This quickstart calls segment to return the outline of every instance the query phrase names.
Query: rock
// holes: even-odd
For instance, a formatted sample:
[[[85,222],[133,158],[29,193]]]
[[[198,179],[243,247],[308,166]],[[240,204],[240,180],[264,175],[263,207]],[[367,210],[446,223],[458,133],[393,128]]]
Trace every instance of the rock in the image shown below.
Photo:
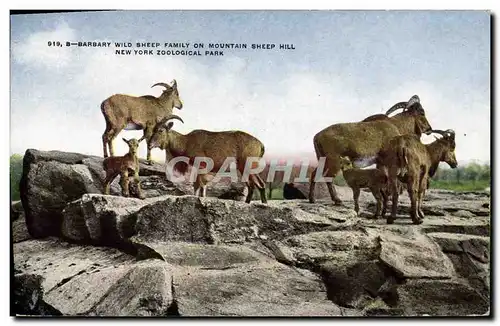
[[[183,316],[337,316],[342,314],[340,308],[327,299],[321,282],[312,275],[305,276],[288,267],[277,265],[267,267],[261,266],[247,266],[234,269],[209,271],[203,270],[194,270],[187,272],[174,274],[174,286],[179,314]]]
[[[322,199],[331,201],[330,196],[326,183],[321,182],[317,182],[315,188],[315,198],[318,200]],[[310,187],[309,183],[294,183],[294,188],[295,188],[307,198],[309,198]],[[336,187],[337,189],[340,187]]]
[[[283,190],[283,198],[286,199],[307,199],[307,198],[299,189],[295,187],[293,183],[284,183]]]
[[[241,182],[231,182],[230,178],[222,178],[221,180],[215,183],[209,183],[207,187],[207,197],[214,197],[222,199],[229,199],[239,201],[245,201],[248,193],[248,189],[245,183]],[[257,192],[257,190],[254,191]]]
[[[10,210],[11,220],[16,220],[20,215],[24,215],[24,210],[22,204],[23,203],[19,200],[17,201],[12,201],[11,204]]]
[[[53,307],[43,301],[43,291],[41,285],[43,279],[41,276],[32,274],[19,274],[14,277],[14,282],[13,286],[14,290],[13,297],[13,307],[12,307],[14,314],[19,315],[61,315],[61,313]]]
[[[66,243],[53,239],[46,240],[31,240],[20,243],[14,245],[14,262],[15,270],[22,271],[26,274],[32,275],[38,282],[35,287],[24,284],[18,284],[17,291],[24,293],[37,289],[36,298],[43,298],[44,303],[59,313],[65,315],[140,316],[165,315],[172,304],[172,276],[169,265],[159,260],[150,260],[135,262],[134,257],[121,253],[114,249],[94,247],[84,247]],[[29,303],[23,307],[32,307]]]
[[[62,220],[62,210],[67,203],[77,199],[86,193],[100,193],[87,167],[83,165],[70,165],[54,161],[41,161],[31,165],[29,159],[29,149],[24,157],[24,165],[29,167],[24,169],[20,184],[21,199],[25,209],[26,219],[28,230],[33,237],[37,238],[49,236],[56,236],[60,235],[60,228]]]
[[[62,211],[68,203],[78,199],[84,194],[102,194],[105,173],[102,167],[103,158],[75,153],[70,153],[55,151],[46,152],[28,149],[25,154],[23,161],[23,173],[20,184],[20,188],[22,204],[25,209],[28,230],[33,237],[40,238],[48,236],[59,236],[62,222]],[[145,195],[151,197],[168,194],[182,195],[189,192],[184,191],[184,188],[162,179],[165,175],[164,166],[159,164],[148,165],[141,163],[140,168],[141,181],[145,184]],[[111,185],[111,195],[121,195],[121,189],[119,185],[120,177],[117,177]],[[131,183],[131,195],[137,195],[132,182]]]
[[[22,214],[22,218],[19,218],[11,222],[12,232],[12,242],[15,243],[31,239],[31,237],[28,231],[26,224],[26,222],[23,215]]]
[[[475,217],[475,213],[474,215],[472,212],[464,210],[459,210],[455,212],[454,211],[453,215],[458,217],[467,218],[471,218]]]
[[[428,314],[434,316],[465,316],[475,314],[481,315],[487,313],[489,306],[489,302],[482,297],[472,288],[466,284],[451,280],[408,280],[405,284],[401,285],[397,288],[398,303],[397,307],[404,311],[404,315],[409,316]]]
[[[134,233],[136,219],[135,212],[145,205],[151,202],[151,200],[142,200],[134,198],[129,198],[105,195],[84,194],[81,199],[69,203],[63,211],[62,235],[66,238],[77,242],[117,246],[121,244]]]
[[[327,294],[328,298],[337,304],[347,307],[357,308],[361,309],[371,302],[373,298],[377,297],[379,288],[386,282],[384,267],[380,262],[373,260],[371,261],[366,261],[345,265],[330,261],[321,265],[320,270],[323,280],[327,289]]]
[[[184,266],[198,266],[203,269],[218,269],[222,270],[236,267],[243,264],[265,262],[269,263],[275,261],[271,258],[261,254],[253,250],[246,246],[238,245],[208,245],[179,242],[140,242],[141,250],[145,247],[158,253],[157,257],[170,264]]]
[[[427,237],[419,232],[414,228],[392,228],[383,231],[380,235],[381,245],[380,259],[397,273],[398,276],[406,278],[451,278],[455,276],[455,271],[451,262],[447,256],[443,253],[438,245]]]
[[[167,315],[173,302],[172,283],[172,275],[169,266],[163,262],[153,259],[139,262],[133,265],[126,274],[122,277],[111,287],[103,298],[92,310],[89,314],[100,316],[163,316]]]
[[[332,206],[321,215],[309,213],[310,206],[303,206],[299,203],[291,203],[284,206],[284,202],[274,201],[265,205],[255,202],[248,204],[241,202],[211,198],[203,198],[191,196],[174,197],[170,196],[164,196],[149,204],[137,212],[136,237],[148,241],[182,241],[213,244],[224,243],[241,243],[263,238],[281,239],[289,235],[304,233],[329,228],[341,228],[345,219],[355,215],[354,211],[339,207]]]
[[[489,278],[490,274],[489,258],[490,252],[490,242],[488,237],[460,234],[438,233],[429,233],[428,235],[438,243],[445,254],[449,257],[453,264],[458,275],[468,281],[469,285],[472,287],[488,301],[490,290],[490,282]]]

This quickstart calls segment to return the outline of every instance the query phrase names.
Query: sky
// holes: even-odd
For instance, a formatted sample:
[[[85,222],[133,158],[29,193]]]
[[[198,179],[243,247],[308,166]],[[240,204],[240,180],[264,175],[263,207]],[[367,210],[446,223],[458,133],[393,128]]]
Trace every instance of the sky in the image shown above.
[[[78,152],[102,156],[102,134],[106,126],[99,106],[103,100],[116,93],[135,95],[160,95],[161,87],[150,88],[155,83],[176,80],[184,108],[173,112],[183,117],[184,124],[175,122],[174,130],[185,133],[195,129],[220,130],[243,130],[259,138],[265,145],[267,157],[314,157],[313,136],[330,124],[359,121],[370,115],[384,112],[396,102],[405,101],[415,94],[419,96],[430,124],[436,129],[454,129],[456,133],[456,155],[459,162],[475,161],[490,162],[490,14],[485,11],[326,11],[145,11],[84,12],[11,16],[11,153],[23,153],[29,148]],[[246,43],[247,49],[224,50],[224,56],[118,56],[114,48],[48,47],[48,41],[101,42],[160,42],[205,43]],[[120,138],[141,137],[141,131],[122,131],[114,142],[116,154],[126,154],[127,146]],[[295,50],[251,50],[251,44],[293,44]],[[154,149],[153,158],[164,158],[162,150]],[[139,154],[145,158],[146,145],[142,143]],[[434,138],[424,136],[422,141],[429,142]]]

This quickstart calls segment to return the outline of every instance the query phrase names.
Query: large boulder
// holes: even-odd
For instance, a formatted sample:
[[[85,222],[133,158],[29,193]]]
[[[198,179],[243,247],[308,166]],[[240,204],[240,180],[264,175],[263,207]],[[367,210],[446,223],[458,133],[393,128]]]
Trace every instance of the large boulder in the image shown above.
[[[27,227],[31,236],[38,238],[49,236],[59,236],[62,222],[62,211],[67,203],[81,198],[82,194],[102,194],[105,173],[102,167],[103,158],[75,153],[71,153],[56,151],[40,151],[29,148],[24,155],[23,164],[23,173],[20,183],[21,200],[26,216]],[[140,168],[141,181],[145,184],[145,196],[152,197],[167,194],[181,195],[186,193],[183,187],[179,187],[166,180],[159,185],[158,179],[165,176],[164,166],[159,164],[147,165],[141,161]],[[111,195],[121,195],[118,176],[111,185]],[[152,189],[151,184],[158,185],[156,189]]]
[[[59,314],[66,315],[137,316],[166,315],[172,303],[172,276],[168,265],[161,261],[155,259],[136,262],[134,257],[109,248],[85,247],[69,244],[56,239],[49,239],[43,240],[29,240],[14,245],[14,268],[18,284],[16,297],[19,313],[30,314]],[[30,292],[36,300],[28,301],[25,292]]]

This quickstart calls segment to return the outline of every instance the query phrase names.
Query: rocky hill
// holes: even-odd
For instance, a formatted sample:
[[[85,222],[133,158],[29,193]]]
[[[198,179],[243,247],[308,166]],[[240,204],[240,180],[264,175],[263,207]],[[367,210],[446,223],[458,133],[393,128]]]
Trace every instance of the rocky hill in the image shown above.
[[[103,172],[100,166],[102,158],[70,153],[29,150],[25,154],[21,191],[22,210],[16,204],[12,222],[14,280],[13,313],[20,315],[151,316],[360,316],[389,315],[404,316],[427,315],[445,316],[488,315],[490,310],[490,198],[488,193],[459,193],[448,191],[429,191],[424,204],[425,219],[423,225],[412,225],[408,215],[409,201],[403,196],[398,219],[393,225],[369,218],[375,207],[369,192],[361,195],[362,212],[359,217],[354,214],[350,189],[338,188],[345,206],[335,206],[327,198],[310,205],[306,200],[274,201],[265,204],[255,201],[250,204],[230,199],[194,197],[189,184],[173,184],[165,180],[163,165],[141,165],[141,179],[147,195],[146,200],[102,195]],[[211,188],[211,196],[226,197],[242,186],[225,184]],[[120,193],[117,179],[112,187],[113,195]]]

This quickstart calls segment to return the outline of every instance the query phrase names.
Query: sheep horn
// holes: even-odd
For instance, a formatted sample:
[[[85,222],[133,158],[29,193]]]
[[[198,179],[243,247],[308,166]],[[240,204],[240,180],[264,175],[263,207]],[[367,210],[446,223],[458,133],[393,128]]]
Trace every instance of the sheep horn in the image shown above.
[[[407,107],[407,102],[398,102],[389,109],[385,114],[388,115],[395,111],[399,109],[405,109],[403,108]]]
[[[184,123],[182,119],[182,118],[178,117],[180,116],[175,115],[171,114],[173,115],[170,115],[162,119],[159,124],[165,124],[165,122],[169,121],[167,120],[175,119],[181,121],[183,123]]]
[[[445,132],[447,133],[449,137],[454,139],[455,137],[455,131],[451,129],[447,129]]]
[[[165,83],[160,82],[158,83],[157,83],[150,87],[152,87],[152,88],[156,86],[162,86],[166,88],[167,89],[171,88],[171,86]]]
[[[416,103],[420,103],[420,100],[418,95],[413,95],[407,103],[405,108],[404,111],[405,111],[414,104]]]
[[[177,83],[175,79],[173,79],[171,83],[172,85],[171,86],[172,88],[176,88],[177,87]]]
[[[430,132],[435,133],[442,135],[444,137],[448,135],[448,132],[446,131],[434,129]]]

